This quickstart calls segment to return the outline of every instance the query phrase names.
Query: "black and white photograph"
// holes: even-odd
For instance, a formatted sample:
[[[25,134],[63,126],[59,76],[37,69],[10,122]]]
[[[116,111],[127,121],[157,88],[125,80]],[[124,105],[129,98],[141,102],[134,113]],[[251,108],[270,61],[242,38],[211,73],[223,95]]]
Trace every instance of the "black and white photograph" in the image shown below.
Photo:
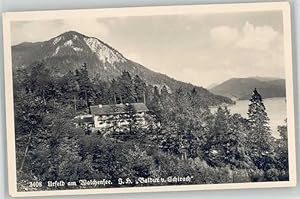
[[[243,188],[295,186],[295,177],[294,114],[290,16],[288,3],[251,3],[247,4],[147,7],[83,10],[26,12],[4,13],[5,66],[8,157],[10,194],[14,196],[107,193]]]

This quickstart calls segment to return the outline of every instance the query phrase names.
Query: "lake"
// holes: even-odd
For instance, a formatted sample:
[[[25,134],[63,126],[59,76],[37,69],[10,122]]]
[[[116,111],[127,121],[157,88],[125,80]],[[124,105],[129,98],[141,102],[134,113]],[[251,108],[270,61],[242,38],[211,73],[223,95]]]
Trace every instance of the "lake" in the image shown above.
[[[277,138],[279,138],[279,134],[277,130],[278,125],[283,125],[285,120],[287,116],[287,109],[286,105],[285,98],[279,97],[281,98],[272,98],[264,99],[264,104],[266,108],[266,111],[270,120],[269,123],[270,127],[272,131],[272,135]],[[228,108],[229,109],[231,113],[238,113],[242,115],[243,117],[248,118],[247,114],[248,110],[248,106],[250,102],[249,100],[238,100],[235,105],[229,105]],[[217,111],[217,107],[211,107],[210,109],[213,114]]]

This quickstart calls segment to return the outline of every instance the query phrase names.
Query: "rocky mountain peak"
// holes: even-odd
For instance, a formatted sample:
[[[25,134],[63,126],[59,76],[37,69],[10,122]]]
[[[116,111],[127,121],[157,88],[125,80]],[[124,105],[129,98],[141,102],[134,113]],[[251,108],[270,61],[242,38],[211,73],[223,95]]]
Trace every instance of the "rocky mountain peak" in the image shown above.
[[[111,47],[107,44],[98,39],[93,37],[89,37],[75,31],[68,31],[56,37],[49,40],[49,41],[52,45],[56,47],[55,50],[52,55],[54,56],[59,55],[59,52],[63,52],[63,49],[68,48],[66,49],[72,50],[75,52],[91,51],[92,53],[96,55],[100,62],[104,63],[108,63],[113,65],[116,63],[125,62],[127,61],[125,57],[119,52]]]

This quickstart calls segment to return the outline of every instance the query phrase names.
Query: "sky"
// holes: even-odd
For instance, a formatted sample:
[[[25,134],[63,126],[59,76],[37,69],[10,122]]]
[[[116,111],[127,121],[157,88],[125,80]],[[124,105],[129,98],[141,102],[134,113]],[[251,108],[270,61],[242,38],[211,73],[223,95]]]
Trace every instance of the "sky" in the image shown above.
[[[96,37],[121,52],[125,57],[141,64],[154,71],[162,73],[179,80],[200,86],[207,87],[213,84],[222,82],[233,77],[248,77],[259,76],[284,78],[283,35],[283,20],[281,11],[272,11],[268,12],[256,12],[180,15],[162,15],[137,17],[101,18],[89,18],[58,20],[12,22],[11,27],[11,37],[13,45],[25,42],[35,42],[48,40],[66,31],[74,30],[86,35]]]

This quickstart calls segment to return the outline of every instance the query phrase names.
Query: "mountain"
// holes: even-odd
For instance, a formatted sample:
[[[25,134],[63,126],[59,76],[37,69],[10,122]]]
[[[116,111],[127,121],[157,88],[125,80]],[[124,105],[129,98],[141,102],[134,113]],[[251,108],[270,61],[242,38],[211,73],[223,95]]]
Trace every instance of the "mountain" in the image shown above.
[[[205,87],[205,88],[209,90],[210,89],[218,85],[218,83],[213,83],[209,85]]]
[[[280,78],[270,77],[264,77],[257,76],[253,77],[248,77],[251,78],[256,79],[260,81],[268,81],[277,80]]]
[[[232,99],[238,99],[242,100],[246,99],[250,99],[250,97],[254,88],[257,88],[258,92],[262,95],[263,98],[282,97],[286,97],[285,84],[285,80],[283,79],[264,77],[251,77],[247,78],[233,78],[226,81],[210,89],[211,92],[218,95],[226,96]]]
[[[148,83],[148,84],[155,85],[161,88],[164,84],[171,92],[181,87],[182,89],[189,90],[196,88],[201,99],[200,100],[207,105],[217,105],[223,103],[233,103],[229,98],[213,94],[204,88],[195,86],[184,82],[178,81],[165,75],[150,70],[142,65],[128,59],[115,49],[109,45],[98,39],[93,37],[89,37],[74,31],[69,31],[47,41],[31,43],[32,42],[26,42],[13,46],[12,47],[12,58],[13,70],[16,70],[20,68],[31,68],[35,63],[42,62],[51,71],[52,75],[62,76],[68,72],[78,69],[85,63],[86,63],[89,72],[90,78],[99,78],[105,81],[108,81],[121,75],[122,71],[127,71],[132,75],[138,75]]]

